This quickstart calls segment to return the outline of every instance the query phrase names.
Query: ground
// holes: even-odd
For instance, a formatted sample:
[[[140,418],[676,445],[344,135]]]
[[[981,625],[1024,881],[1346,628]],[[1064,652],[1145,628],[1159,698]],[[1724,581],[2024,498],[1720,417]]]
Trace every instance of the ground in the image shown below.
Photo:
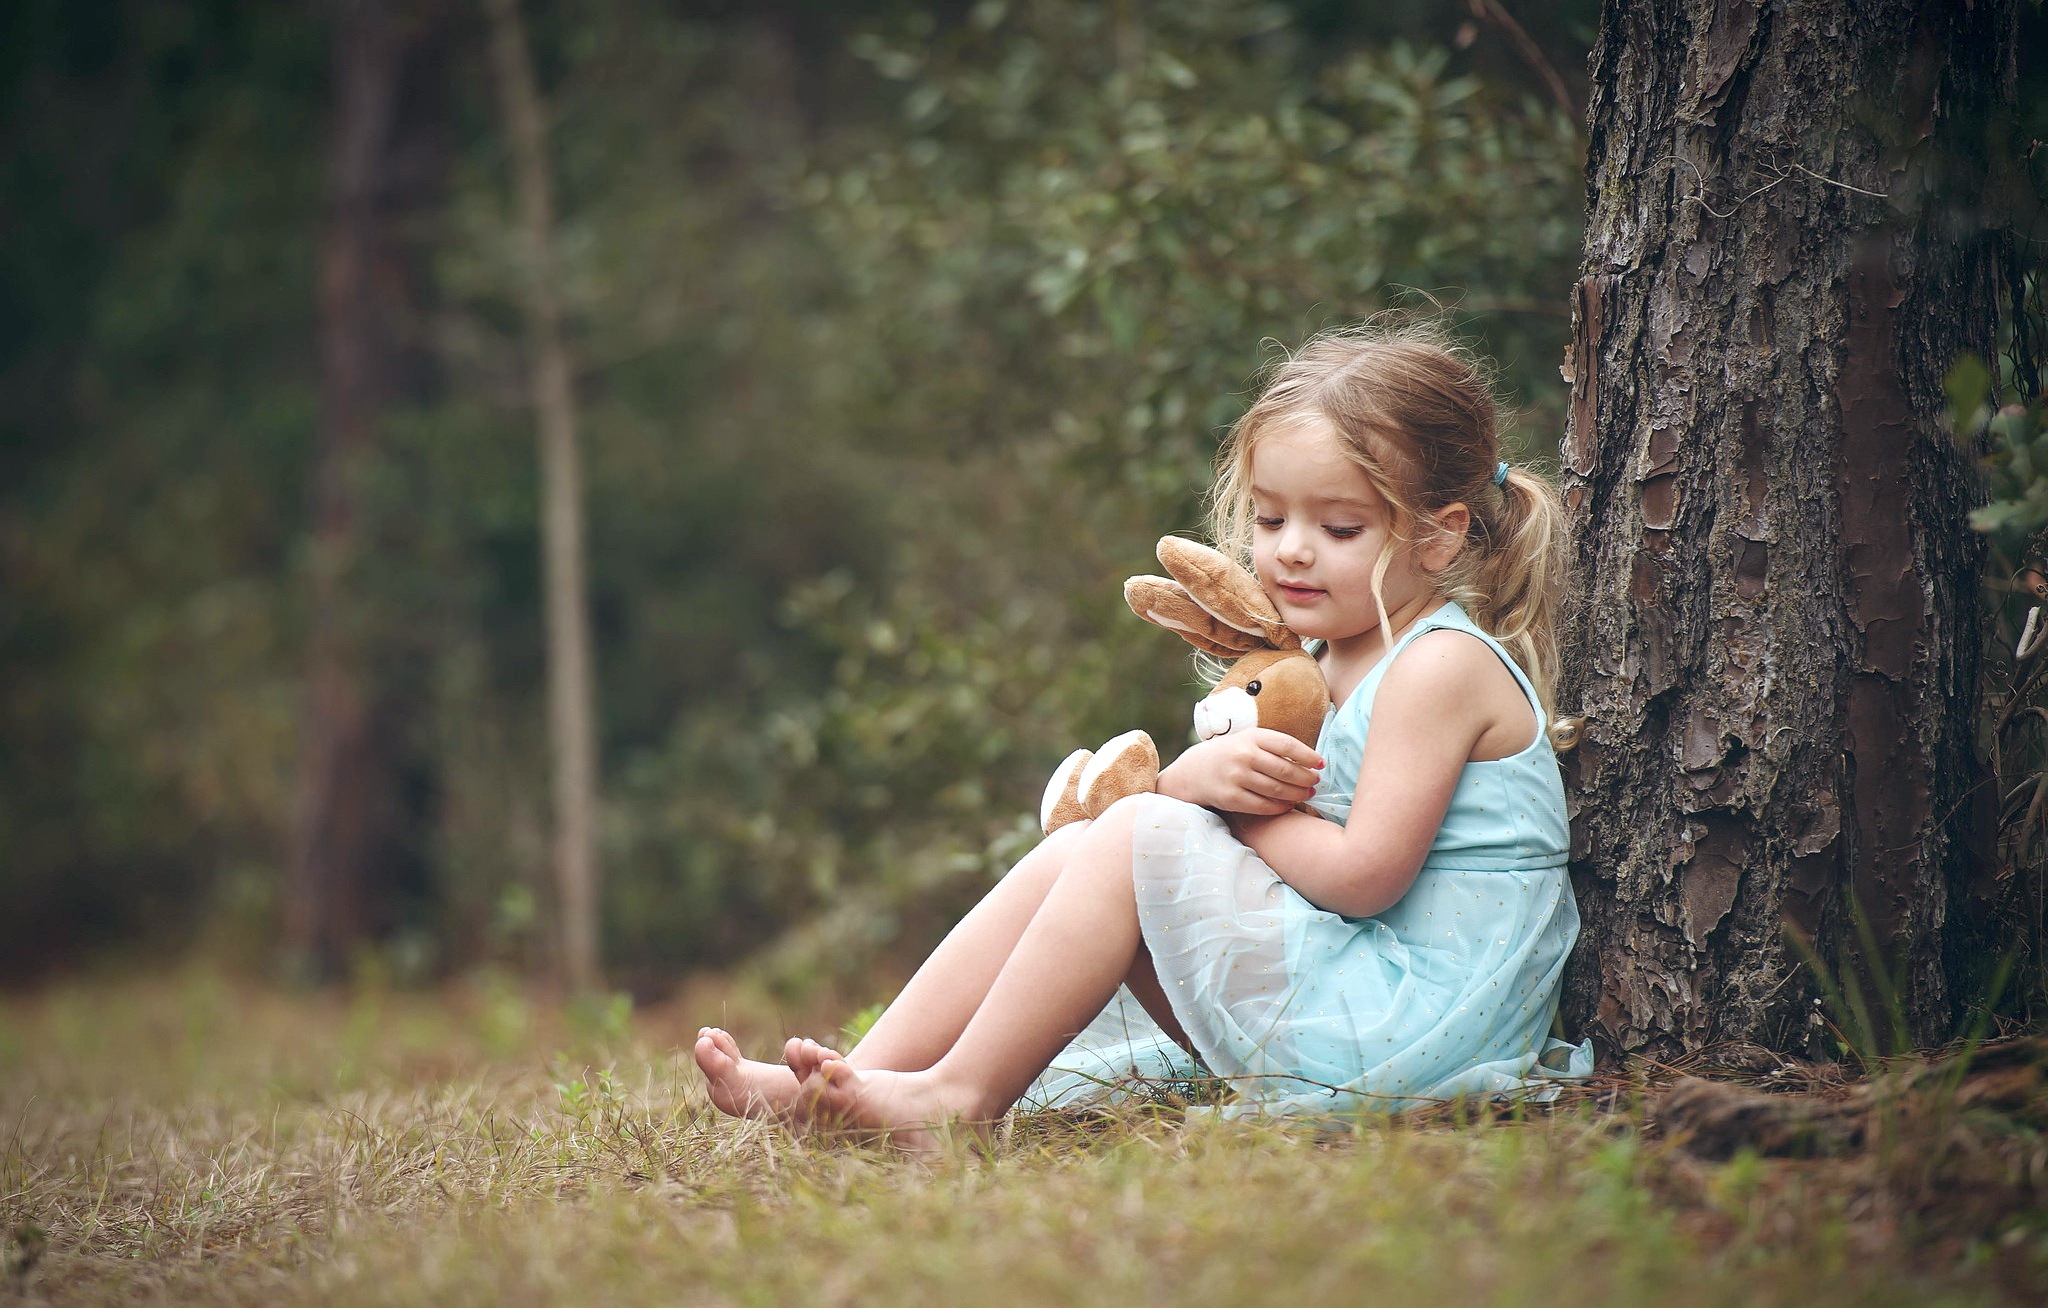
[[[1173,1104],[1096,1119],[1016,1117],[987,1150],[962,1142],[934,1163],[856,1144],[804,1142],[775,1127],[723,1119],[709,1107],[685,1047],[698,1022],[724,1018],[756,1055],[775,1045],[769,1019],[722,1009],[701,987],[688,1002],[630,1014],[623,1004],[561,1008],[490,977],[424,994],[364,985],[349,995],[290,995],[189,971],[71,984],[0,1001],[0,1302],[147,1300],[268,1303],[640,1302],[751,1303],[1409,1303],[1893,1304],[2038,1302],[2048,1287],[2048,1217],[2016,1200],[2048,1169],[2039,1134],[2018,1123],[2000,1163],[2033,1183],[1973,1207],[1943,1201],[1926,1160],[1955,1153],[1951,1139],[1879,1140],[1857,1158],[1702,1160],[1656,1128],[1656,1078],[1643,1068],[1554,1109],[1499,1115],[1459,1112],[1314,1132],[1186,1114]]]

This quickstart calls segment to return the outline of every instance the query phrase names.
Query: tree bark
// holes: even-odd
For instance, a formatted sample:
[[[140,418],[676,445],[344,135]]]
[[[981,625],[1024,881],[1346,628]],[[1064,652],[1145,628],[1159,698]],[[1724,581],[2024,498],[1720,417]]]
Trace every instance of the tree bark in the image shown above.
[[[561,955],[565,981],[574,990],[592,989],[600,980],[595,814],[597,801],[594,691],[584,555],[584,531],[571,364],[562,335],[553,249],[553,201],[543,119],[517,0],[486,0],[492,28],[492,55],[518,197],[526,311],[532,362],[532,397],[537,417],[544,505],[543,540],[551,744],[554,784],[554,858],[561,913]]]
[[[426,384],[413,330],[423,289],[403,228],[409,215],[437,188],[446,157],[437,138],[438,114],[407,114],[407,86],[438,79],[442,70],[421,56],[433,42],[419,7],[374,0],[338,0],[331,12],[335,83],[328,211],[318,263],[320,396],[309,595],[309,623],[300,754],[286,883],[285,942],[295,968],[311,980],[342,975],[360,943],[393,925],[394,900],[414,834],[393,721],[402,716],[380,664],[377,625],[360,566],[372,549],[360,480],[379,453],[382,417],[393,401],[417,395]]]
[[[1563,703],[1578,702],[1588,725],[1568,768],[1575,880],[1587,925],[1566,984],[1566,1013],[1613,1051],[1667,1056],[1731,1038],[1816,1053],[1830,1019],[1786,929],[1810,939],[1833,976],[1866,998],[1877,1036],[1927,1044],[1948,1035],[1954,1000],[1942,967],[1943,924],[1969,848],[1956,815],[1969,811],[1978,644],[1974,598],[1982,553],[1964,520],[1978,493],[1971,457],[1943,429],[1941,380],[1962,349],[1989,354],[1995,322],[1996,240],[1955,215],[1942,153],[2013,86],[2013,12],[2010,0],[1830,0],[1760,7],[1745,0],[1609,0],[1592,61],[1586,255],[1575,294],[1572,410],[1563,455],[1566,496],[1577,532],[1575,650]],[[1880,995],[1896,979],[1896,1024]]]

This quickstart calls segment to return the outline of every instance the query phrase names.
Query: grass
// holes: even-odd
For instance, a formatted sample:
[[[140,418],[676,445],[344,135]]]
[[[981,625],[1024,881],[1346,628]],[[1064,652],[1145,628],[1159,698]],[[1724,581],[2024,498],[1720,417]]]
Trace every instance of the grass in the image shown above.
[[[2048,1216],[2004,1209],[1958,1232],[1891,1201],[1867,1159],[1698,1161],[1649,1129],[1642,1096],[1620,1083],[1545,1113],[1361,1121],[1348,1131],[1317,1133],[1152,1110],[1088,1119],[1018,1118],[985,1153],[962,1144],[937,1163],[909,1162],[875,1149],[807,1144],[777,1129],[718,1117],[678,1045],[721,1002],[711,994],[635,1015],[601,1005],[567,1013],[489,980],[423,995],[367,988],[350,997],[294,997],[193,973],[69,985],[0,1005],[0,1300],[297,1303],[846,1303],[971,1301],[981,1304],[1407,1303],[1893,1304],[2035,1302],[2048,1286]],[[771,1028],[743,1005],[725,1016],[761,1049]]]

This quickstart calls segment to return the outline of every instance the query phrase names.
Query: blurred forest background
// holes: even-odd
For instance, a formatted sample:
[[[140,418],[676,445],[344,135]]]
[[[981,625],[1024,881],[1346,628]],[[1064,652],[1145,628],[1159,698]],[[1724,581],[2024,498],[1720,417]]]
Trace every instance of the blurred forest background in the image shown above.
[[[1583,79],[1595,0],[967,4],[558,0],[523,7],[548,123],[568,350],[577,364],[599,717],[603,952],[611,981],[648,993],[700,970],[743,971],[783,993],[856,992],[922,952],[1034,836],[1038,787],[1064,752],[1134,725],[1183,740],[1192,681],[1180,647],[1126,614],[1117,589],[1163,531],[1195,531],[1216,442],[1278,346],[1427,292],[1500,361],[1520,457],[1555,450],[1583,199]],[[292,973],[279,937],[301,751],[313,575],[330,567],[374,728],[376,874],[360,965],[419,980],[488,964],[543,975],[555,967],[538,492],[513,186],[482,7],[445,0],[399,5],[400,74],[379,201],[392,240],[375,267],[394,315],[389,400],[348,475],[359,547],[335,560],[314,547],[321,402],[319,255],[335,185],[337,4],[20,0],[0,17],[0,975],[15,983],[101,958],[205,951],[247,968]]]

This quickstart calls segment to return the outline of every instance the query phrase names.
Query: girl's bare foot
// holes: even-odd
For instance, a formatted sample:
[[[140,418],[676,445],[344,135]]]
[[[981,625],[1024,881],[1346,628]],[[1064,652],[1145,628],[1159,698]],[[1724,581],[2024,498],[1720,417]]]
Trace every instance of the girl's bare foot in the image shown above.
[[[962,1096],[948,1092],[930,1072],[905,1073],[880,1070],[858,1071],[840,1058],[827,1056],[804,1082],[801,1091],[816,1126],[875,1133],[911,1153],[930,1153],[939,1151],[947,1127],[961,1124],[985,1137],[988,1124]]]
[[[707,1082],[712,1102],[722,1113],[742,1117],[787,1120],[796,1115],[800,1093],[799,1080],[789,1067],[742,1057],[732,1036],[720,1028],[701,1028],[693,1050],[695,1059]]]

